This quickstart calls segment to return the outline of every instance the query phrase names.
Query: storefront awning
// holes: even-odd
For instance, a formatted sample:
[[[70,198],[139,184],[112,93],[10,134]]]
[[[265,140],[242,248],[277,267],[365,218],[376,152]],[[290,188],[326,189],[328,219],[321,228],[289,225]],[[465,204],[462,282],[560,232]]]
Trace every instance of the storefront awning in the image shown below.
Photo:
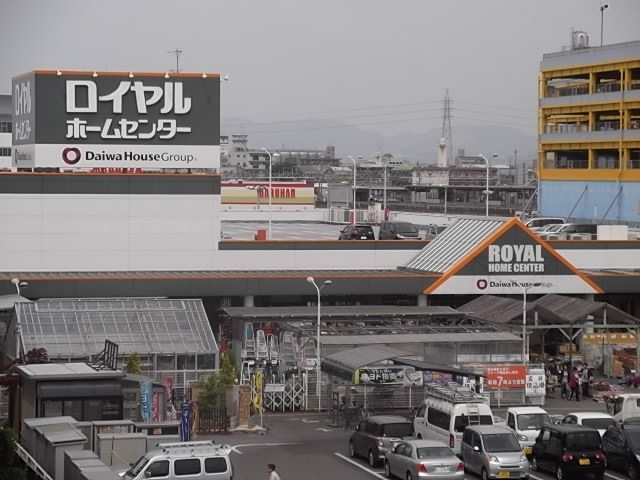
[[[37,395],[39,399],[87,398],[118,397],[122,396],[122,389],[121,384],[117,381],[95,381],[84,380],[76,382],[70,381],[46,382],[39,382],[37,385]]]

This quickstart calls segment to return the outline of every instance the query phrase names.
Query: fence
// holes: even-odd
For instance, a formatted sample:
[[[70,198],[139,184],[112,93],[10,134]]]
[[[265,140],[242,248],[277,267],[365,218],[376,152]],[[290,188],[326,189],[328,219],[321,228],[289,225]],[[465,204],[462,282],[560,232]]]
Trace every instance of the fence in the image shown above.
[[[199,409],[197,415],[197,432],[201,434],[218,433],[227,433],[230,427],[230,420],[227,414],[226,408],[222,407],[221,408],[205,409]]]
[[[307,409],[307,395],[309,387],[306,374],[300,375],[291,375],[287,377],[284,375],[264,375],[261,387],[256,385],[256,374],[251,374],[250,379],[251,391],[251,395],[254,405],[257,404],[256,397],[261,394],[261,399],[262,408],[267,411],[297,411]]]

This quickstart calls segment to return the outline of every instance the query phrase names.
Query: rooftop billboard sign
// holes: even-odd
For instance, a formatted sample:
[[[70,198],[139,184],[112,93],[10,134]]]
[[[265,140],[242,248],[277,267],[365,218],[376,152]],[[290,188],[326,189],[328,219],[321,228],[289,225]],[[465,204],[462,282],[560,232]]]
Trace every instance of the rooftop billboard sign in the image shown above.
[[[220,80],[218,74],[176,74],[152,73],[36,71],[14,78],[12,83],[13,117],[14,127],[12,165],[19,168],[122,168],[167,169],[183,168],[217,170],[219,166],[220,114]]]

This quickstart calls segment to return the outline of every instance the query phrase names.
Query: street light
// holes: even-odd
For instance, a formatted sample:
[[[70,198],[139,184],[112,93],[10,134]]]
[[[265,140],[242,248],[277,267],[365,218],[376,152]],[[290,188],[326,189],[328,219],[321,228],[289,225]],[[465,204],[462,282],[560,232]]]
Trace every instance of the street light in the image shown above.
[[[260,210],[260,206],[261,204],[260,199],[260,195],[264,192],[268,190],[268,187],[263,185],[252,185],[247,187],[248,190],[255,190],[257,193],[257,209]]]
[[[21,289],[24,288],[28,287],[28,283],[23,281],[21,281],[17,278],[11,278],[11,283],[15,286],[17,295],[21,296]]]
[[[268,213],[268,239],[271,240],[272,238],[272,154],[267,149],[263,147],[262,149],[267,155],[269,160],[268,177],[268,206],[269,204]],[[273,156],[279,157],[279,153],[274,153]]]
[[[523,365],[527,363],[525,360],[527,354],[526,350],[527,338],[526,332],[527,322],[527,293],[529,289],[533,287],[537,287],[541,285],[539,282],[535,283],[526,284],[519,282],[515,280],[511,280],[512,283],[516,285],[522,289],[523,298],[522,319],[522,363]]]
[[[307,277],[306,281],[314,286],[317,292],[317,339],[316,337],[317,345],[317,384],[316,386],[318,398],[318,411],[321,412],[321,290],[333,283],[331,280],[325,280],[321,286],[318,286],[313,277]]]
[[[352,222],[354,225],[357,223],[356,220],[356,183],[357,173],[356,175],[357,167],[356,160],[351,156],[349,154],[348,158],[353,162],[353,217]]]
[[[489,215],[489,192],[490,194],[489,187],[489,167],[490,169],[489,160],[483,155],[478,153],[478,157],[484,160],[486,168],[486,179],[485,202],[485,216],[488,217]],[[491,158],[495,158],[499,155],[494,153]]]
[[[609,8],[609,5],[606,3],[602,4],[601,4],[600,8],[601,16],[601,43],[600,45],[602,48],[603,44],[603,36],[604,16],[604,11]]]

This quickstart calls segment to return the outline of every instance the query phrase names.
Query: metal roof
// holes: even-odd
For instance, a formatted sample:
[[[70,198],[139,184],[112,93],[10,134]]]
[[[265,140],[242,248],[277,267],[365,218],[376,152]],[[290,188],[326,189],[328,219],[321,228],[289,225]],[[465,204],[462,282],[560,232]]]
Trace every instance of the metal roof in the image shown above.
[[[22,302],[31,302],[31,300],[16,294],[6,295],[0,296],[0,310],[13,310],[15,303]]]
[[[481,243],[491,234],[504,224],[504,219],[460,219],[437,236],[417,254],[415,258],[405,265],[405,269],[417,271],[439,273],[445,273]]]
[[[349,379],[354,370],[362,367],[398,357],[403,357],[413,356],[413,353],[382,345],[369,346],[346,350],[332,354],[322,360],[323,368],[325,365],[343,369],[349,372]]]
[[[444,365],[407,358],[393,358],[392,361],[396,364],[415,367],[418,370],[435,372],[472,377],[482,377],[485,375],[474,373],[476,372],[462,370],[446,365]]]
[[[416,334],[392,334],[370,335],[347,335],[321,336],[321,343],[326,346],[335,345],[377,345],[423,343],[454,343],[514,341],[521,342],[520,337],[508,332],[493,331],[493,332],[454,333]]]
[[[338,317],[342,318],[371,317],[405,317],[454,316],[458,317],[462,315],[456,310],[447,306],[432,306],[428,307],[414,306],[368,306],[322,306],[321,315],[323,320]],[[226,307],[221,309],[233,318],[258,319],[317,319],[317,306],[312,306],[272,307]]]
[[[585,319],[586,316],[591,315],[596,319],[603,320],[605,310],[608,323],[621,323],[640,324],[640,320],[614,306],[604,302],[596,302],[572,297],[553,294],[548,294],[534,302],[534,309],[537,310],[545,323],[549,321],[567,323]]]
[[[497,324],[506,324],[517,318],[522,319],[522,313],[523,301],[519,300],[491,295],[482,295],[458,308],[458,311],[467,313],[476,318]],[[527,304],[527,311],[531,311],[534,307],[533,301]]]
[[[23,344],[26,351],[45,346],[50,358],[84,358],[95,355],[102,351],[106,339],[119,345],[119,353],[125,355],[136,352],[142,355],[155,354],[209,354],[218,352],[217,345],[201,300],[190,299],[134,298],[101,298],[97,299],[43,299],[30,303],[17,303],[14,315],[20,323]]]
[[[120,371],[108,370],[97,370],[85,363],[51,363],[47,364],[37,364],[23,365],[16,367],[17,371],[24,376],[36,380],[58,380],[73,379],[77,380],[84,379],[97,379],[101,378],[105,379],[123,377],[124,373]]]

